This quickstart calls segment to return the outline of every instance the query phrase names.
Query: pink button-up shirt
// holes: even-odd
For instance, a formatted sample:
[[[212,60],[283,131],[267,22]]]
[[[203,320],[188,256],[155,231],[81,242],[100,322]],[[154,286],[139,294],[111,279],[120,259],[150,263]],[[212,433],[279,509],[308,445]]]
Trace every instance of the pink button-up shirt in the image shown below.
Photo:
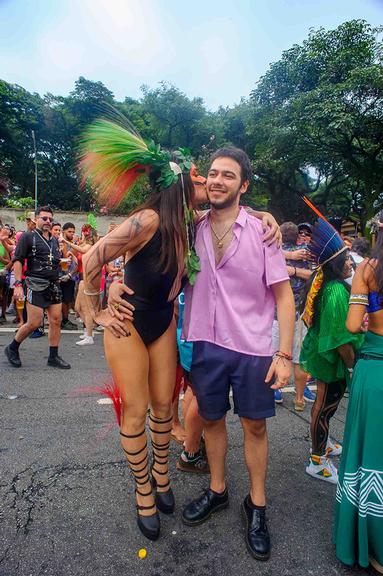
[[[275,299],[271,288],[273,284],[289,279],[284,258],[281,251],[274,244],[268,248],[263,241],[262,221],[248,214],[242,207],[233,226],[234,235],[220,262],[216,265],[210,225],[210,214],[206,216],[198,226],[196,237],[196,250],[201,262],[201,268],[193,287],[189,286],[185,289],[184,335],[187,341],[207,341],[232,350],[251,355],[269,356],[273,353],[271,337],[275,306]]]

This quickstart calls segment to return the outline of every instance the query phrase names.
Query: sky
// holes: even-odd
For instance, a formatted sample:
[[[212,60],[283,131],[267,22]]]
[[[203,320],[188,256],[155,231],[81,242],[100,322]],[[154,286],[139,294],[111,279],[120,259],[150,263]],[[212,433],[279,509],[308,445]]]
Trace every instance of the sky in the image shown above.
[[[346,20],[364,19],[374,26],[383,25],[383,0],[236,0],[95,0],[0,0],[0,78],[42,95],[48,92],[64,96],[69,94],[79,76],[95,81],[102,81],[114,94],[118,101],[126,97],[139,98],[141,94],[140,87],[144,84],[154,89],[162,81],[171,82],[190,97],[202,97],[207,107],[214,111],[220,106],[231,106],[250,94],[260,77],[268,70],[270,63],[277,61],[285,50],[307,38],[310,28],[333,29]]]

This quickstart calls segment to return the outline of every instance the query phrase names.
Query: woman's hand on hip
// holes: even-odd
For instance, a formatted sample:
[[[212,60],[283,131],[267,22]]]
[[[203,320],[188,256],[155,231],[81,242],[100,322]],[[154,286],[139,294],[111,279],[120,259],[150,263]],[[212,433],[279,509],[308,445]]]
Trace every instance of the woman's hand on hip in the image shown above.
[[[108,311],[111,316],[121,321],[126,320],[133,322],[133,318],[134,306],[122,298],[123,294],[133,295],[134,291],[124,284],[118,282],[114,282],[109,286],[108,305]]]
[[[112,316],[107,309],[101,310],[93,317],[95,322],[111,332],[114,336],[118,338],[130,336],[131,334],[129,330],[124,321]]]

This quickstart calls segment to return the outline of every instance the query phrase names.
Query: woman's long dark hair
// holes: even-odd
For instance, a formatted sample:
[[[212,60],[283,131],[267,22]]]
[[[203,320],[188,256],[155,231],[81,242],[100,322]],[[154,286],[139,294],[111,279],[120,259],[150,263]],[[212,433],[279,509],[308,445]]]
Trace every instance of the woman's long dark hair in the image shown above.
[[[376,243],[372,251],[371,258],[376,260],[376,265],[373,267],[374,271],[375,280],[377,285],[378,291],[383,296],[383,228],[379,228],[377,236]],[[379,216],[379,221],[383,224],[383,210]]]
[[[314,303],[314,315],[313,322],[317,314],[320,300],[320,296],[324,288],[328,282],[335,280],[339,281],[344,285],[348,292],[350,292],[350,286],[344,281],[343,274],[345,263],[350,254],[346,249],[334,258],[322,266],[323,274],[323,283]],[[300,312],[303,313],[309,291],[315,277],[316,272],[313,273],[307,282],[302,292],[302,295],[300,303]]]
[[[188,208],[192,203],[194,195],[194,186],[189,173],[179,175],[177,182],[166,189],[159,190],[156,181],[160,174],[152,172],[149,178],[152,192],[149,197],[145,202],[130,213],[130,215],[146,209],[151,209],[157,212],[159,216],[159,228],[162,240],[158,264],[158,269],[162,272],[167,272],[171,270],[177,269],[180,255],[184,261],[187,251],[187,237],[185,223],[183,195],[187,204]],[[191,223],[189,233],[190,231],[191,241],[194,237],[194,224]]]

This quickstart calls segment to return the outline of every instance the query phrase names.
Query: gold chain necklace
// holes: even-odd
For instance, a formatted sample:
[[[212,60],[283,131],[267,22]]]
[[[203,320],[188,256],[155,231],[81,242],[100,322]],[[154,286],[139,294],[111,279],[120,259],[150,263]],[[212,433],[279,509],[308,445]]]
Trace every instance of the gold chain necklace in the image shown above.
[[[223,246],[223,241],[232,228],[235,222],[235,219],[230,225],[223,235],[220,237],[217,235],[213,227],[211,222],[210,221],[210,226],[214,236],[216,239],[218,248],[222,248]]]

